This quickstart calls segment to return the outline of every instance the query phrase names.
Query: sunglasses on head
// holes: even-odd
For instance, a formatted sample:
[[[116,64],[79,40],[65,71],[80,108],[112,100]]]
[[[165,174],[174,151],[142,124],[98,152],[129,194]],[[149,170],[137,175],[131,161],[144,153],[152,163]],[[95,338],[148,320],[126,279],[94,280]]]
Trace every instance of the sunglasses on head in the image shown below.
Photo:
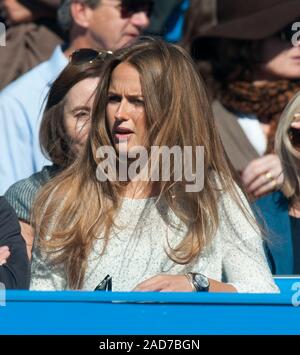
[[[294,148],[298,150],[300,149],[300,129],[291,126],[288,131],[288,133],[289,139],[293,147]],[[298,123],[300,119],[300,112],[296,112],[293,117],[294,121],[292,122],[296,122]]]
[[[294,148],[298,150],[300,149],[300,133],[299,129],[293,128],[291,126],[288,133],[290,141],[293,147]]]
[[[154,2],[153,0],[122,0],[121,3],[121,14],[122,18],[126,18],[130,17],[136,13],[140,12],[144,12],[146,13],[148,17],[150,17],[152,13]]]
[[[70,59],[70,63],[74,65],[78,65],[86,63],[91,63],[95,60],[105,60],[105,59],[113,54],[113,52],[104,50],[98,51],[93,49],[87,48],[76,49],[70,56],[69,59]]]
[[[282,41],[287,42],[292,42],[292,38],[294,35],[299,29],[299,27],[296,29],[292,29],[295,22],[299,22],[300,24],[300,20],[296,20],[294,21],[285,27],[279,32],[277,33],[277,37],[279,37]]]

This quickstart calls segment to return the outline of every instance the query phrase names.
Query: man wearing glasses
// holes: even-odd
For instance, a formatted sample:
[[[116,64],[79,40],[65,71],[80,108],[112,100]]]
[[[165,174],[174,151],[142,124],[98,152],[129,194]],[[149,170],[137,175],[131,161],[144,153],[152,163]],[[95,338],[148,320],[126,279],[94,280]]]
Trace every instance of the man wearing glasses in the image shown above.
[[[90,47],[98,49],[114,50],[124,46],[141,35],[142,31],[148,27],[150,22],[149,18],[152,8],[152,1],[148,0],[98,0],[74,1],[70,7],[71,0],[66,0],[61,8],[59,12],[59,18],[63,28],[66,32],[70,31],[72,25],[76,20],[78,24],[77,30],[84,28],[88,29],[88,40],[90,43]],[[79,47],[74,48],[73,42],[73,48],[69,48],[71,52]],[[65,16],[60,16],[62,11]]]
[[[39,124],[48,90],[51,84],[68,62],[68,58],[74,50],[82,48],[89,48],[109,50],[115,50],[135,40],[149,26],[152,7],[152,0],[62,0],[58,15],[59,22],[66,34],[68,41],[63,47],[57,47],[49,60],[39,65],[6,87],[0,94],[0,150],[1,154],[0,165],[0,196],[4,193],[10,185],[21,179],[25,178],[38,171],[50,162],[42,155],[39,145]]]

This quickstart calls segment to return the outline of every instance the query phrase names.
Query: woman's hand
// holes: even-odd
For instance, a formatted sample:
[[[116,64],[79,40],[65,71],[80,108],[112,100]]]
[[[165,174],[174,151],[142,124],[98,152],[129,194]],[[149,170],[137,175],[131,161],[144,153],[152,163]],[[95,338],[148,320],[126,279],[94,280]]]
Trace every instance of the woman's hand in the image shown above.
[[[188,279],[186,275],[170,275],[162,274],[149,278],[148,280],[144,281],[136,286],[133,291],[156,292],[154,291],[165,292],[190,292],[195,291]],[[209,279],[209,292],[237,292],[234,286],[211,279]]]
[[[280,160],[278,156],[274,154],[269,154],[257,159],[253,160],[245,169],[242,174],[241,178],[244,185],[249,195],[257,198],[276,190],[282,185],[283,181],[283,177],[282,168]]]
[[[133,291],[143,291],[152,292],[156,291],[165,292],[189,292],[193,291],[192,286],[185,275],[157,275],[139,284],[135,287]]]
[[[9,258],[10,254],[9,248],[7,246],[3,246],[1,247],[0,248],[0,266],[6,263],[8,258]]]

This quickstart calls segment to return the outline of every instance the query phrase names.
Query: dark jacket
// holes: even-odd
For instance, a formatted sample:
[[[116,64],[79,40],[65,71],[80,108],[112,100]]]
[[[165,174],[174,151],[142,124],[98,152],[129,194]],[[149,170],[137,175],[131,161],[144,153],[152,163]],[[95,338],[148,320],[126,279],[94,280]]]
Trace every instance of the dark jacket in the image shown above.
[[[161,36],[165,35],[168,30],[168,23],[174,15],[181,15],[180,8],[184,0],[154,0],[154,6],[150,24],[146,30],[146,34]]]
[[[4,284],[6,289],[28,289],[30,280],[30,269],[25,242],[21,235],[20,227],[17,216],[12,208],[5,199],[4,197],[0,197],[0,246],[8,246],[11,253],[6,264],[0,266],[0,282]]]

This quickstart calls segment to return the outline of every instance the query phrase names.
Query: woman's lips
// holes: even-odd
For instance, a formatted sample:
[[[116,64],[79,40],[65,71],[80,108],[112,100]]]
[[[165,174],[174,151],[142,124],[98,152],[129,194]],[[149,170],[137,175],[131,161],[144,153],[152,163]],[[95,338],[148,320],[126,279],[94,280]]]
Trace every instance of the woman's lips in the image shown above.
[[[114,130],[114,137],[118,140],[126,140],[130,138],[130,137],[133,133],[134,132],[129,129],[120,127]]]
[[[138,33],[126,33],[125,36],[135,39],[135,38],[139,37],[140,34]]]
[[[133,133],[124,134],[117,133],[113,136],[118,140],[128,140],[132,134]]]

